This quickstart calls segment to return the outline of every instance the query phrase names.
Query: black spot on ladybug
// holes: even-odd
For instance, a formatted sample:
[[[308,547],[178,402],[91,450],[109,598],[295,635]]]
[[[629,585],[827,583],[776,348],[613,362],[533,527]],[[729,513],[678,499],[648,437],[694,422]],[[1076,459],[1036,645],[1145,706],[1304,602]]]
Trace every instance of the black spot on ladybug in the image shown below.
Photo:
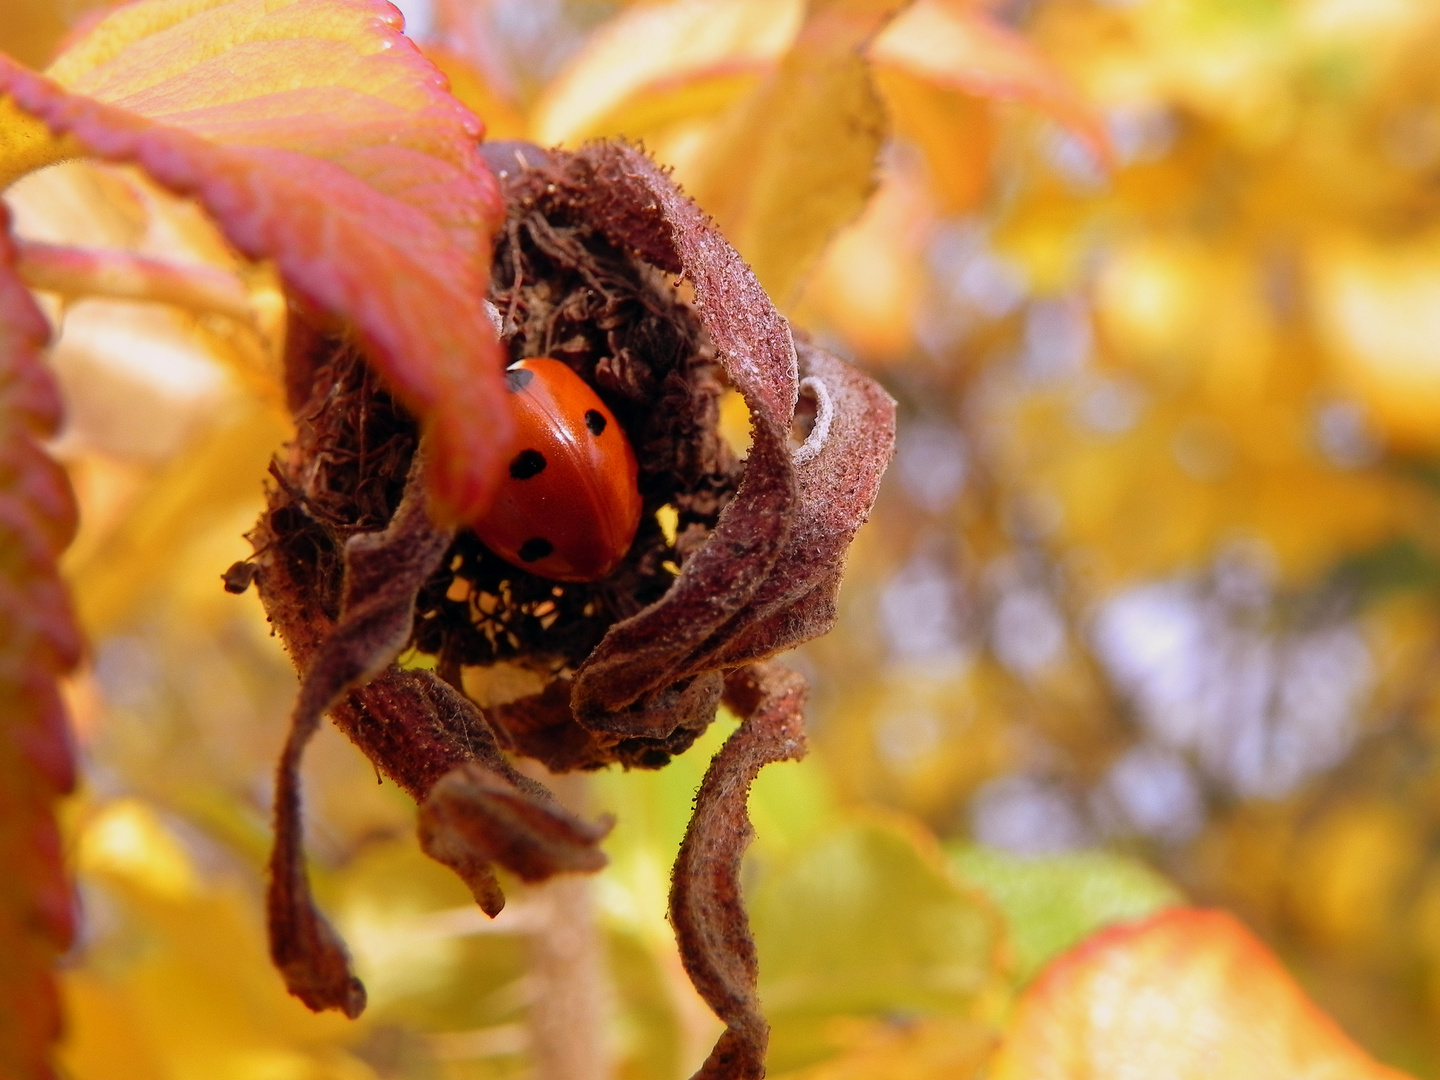
[[[509,466],[509,473],[512,478],[518,480],[525,480],[540,474],[547,466],[547,462],[542,453],[533,449],[527,449],[520,452],[512,461]]]
[[[607,426],[606,418],[596,410],[592,409],[586,411],[584,415],[585,422],[588,429],[592,435],[597,436],[601,435]]]
[[[554,545],[543,537],[534,537],[525,541],[517,553],[522,562],[531,563],[544,558],[554,552]]]
[[[526,388],[535,377],[534,372],[525,369],[508,370],[505,374],[507,389],[513,393],[519,392]]]

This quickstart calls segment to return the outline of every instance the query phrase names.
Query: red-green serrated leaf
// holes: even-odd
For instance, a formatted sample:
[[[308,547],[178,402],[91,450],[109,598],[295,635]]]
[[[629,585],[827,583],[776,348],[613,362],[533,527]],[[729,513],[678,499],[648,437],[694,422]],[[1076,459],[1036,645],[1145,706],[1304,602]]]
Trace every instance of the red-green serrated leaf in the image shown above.
[[[59,1033],[61,1013],[50,969],[56,955],[68,945],[73,932],[73,912],[54,813],[56,799],[73,785],[73,766],[56,678],[78,658],[79,640],[55,561],[74,531],[75,513],[66,476],[39,448],[38,441],[53,433],[59,420],[59,395],[39,355],[49,336],[46,323],[14,271],[15,252],[8,236],[8,213],[0,205],[0,823],[0,985],[0,1075],[26,1080],[50,1077],[49,1048]]]
[[[1026,993],[988,1075],[994,1080],[1088,1080],[1093,1077],[1165,1077],[1174,1080],[1265,1080],[1283,1077],[1319,1080],[1403,1080],[1402,1074],[1374,1062],[1310,1002],[1268,949],[1230,915],[1215,911],[1172,909],[1149,920],[1104,931],[1055,962]]]
[[[501,212],[497,188],[478,157],[479,121],[446,92],[444,78],[401,34],[399,13],[382,0],[145,0],[115,11],[54,64],[47,80],[0,57],[0,89],[22,110],[102,159],[138,164],[167,189],[199,199],[237,249],[249,257],[274,259],[293,295],[355,326],[390,385],[424,421],[432,436],[432,477],[442,508],[463,519],[486,507],[509,426],[500,386],[500,356],[481,302],[487,287],[490,232]],[[0,160],[0,177],[14,175],[14,164]]]

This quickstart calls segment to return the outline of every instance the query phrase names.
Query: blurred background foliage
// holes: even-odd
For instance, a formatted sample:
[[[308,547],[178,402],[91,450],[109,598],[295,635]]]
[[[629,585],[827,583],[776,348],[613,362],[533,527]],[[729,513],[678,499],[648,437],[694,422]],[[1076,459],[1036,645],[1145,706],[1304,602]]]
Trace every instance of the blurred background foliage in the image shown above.
[[[722,223],[799,326],[878,376],[901,403],[899,452],[873,518],[853,550],[839,627],[793,659],[812,678],[812,757],[765,772],[751,801],[759,838],[746,866],[777,1077],[969,1077],[990,1057],[1023,989],[1047,962],[1101,927],[1182,903],[1226,907],[1260,935],[1323,1009],[1375,1057],[1419,1077],[1440,1077],[1440,499],[1440,9],[1425,0],[1051,0],[959,4],[983,61],[961,78],[936,78],[913,43],[886,32],[862,63],[854,51],[883,5],[687,0],[643,7],[584,0],[441,0],[406,5],[413,30],[498,138],[640,137]],[[312,1016],[286,996],[266,957],[260,912],[271,778],[295,681],[253,598],[226,596],[216,575],[246,551],[266,458],[287,433],[282,412],[234,375],[226,356],[265,349],[194,321],[91,300],[70,308],[55,359],[75,418],[59,446],[83,499],[84,528],[67,564],[93,649],[70,694],[87,774],[69,811],[86,925],[65,979],[73,1026],[64,1061],[77,1078],[486,1077],[527,1076],[527,1009],[538,992],[536,948],[564,905],[524,889],[493,925],[413,842],[413,806],[329,730],[306,762],[310,844],[318,892],[351,943],[372,1004],[360,1022]],[[609,869],[590,883],[616,1077],[671,1080],[699,1062],[719,1027],[685,981],[663,916],[668,869],[721,721],[706,741],[660,774],[598,774],[571,795],[618,816]],[[122,171],[69,167],[68,191],[125,188],[111,219],[80,230],[128,244],[185,215]],[[87,11],[82,0],[8,0],[0,47],[38,65]],[[28,195],[14,194],[21,229],[70,220],[64,194]],[[116,325],[146,342],[143,361],[122,355]]]

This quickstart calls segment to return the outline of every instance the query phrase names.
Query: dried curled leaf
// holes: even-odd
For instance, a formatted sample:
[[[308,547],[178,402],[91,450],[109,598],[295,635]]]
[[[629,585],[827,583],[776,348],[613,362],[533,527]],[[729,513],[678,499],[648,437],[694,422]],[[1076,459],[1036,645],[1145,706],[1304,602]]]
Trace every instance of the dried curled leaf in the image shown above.
[[[41,440],[54,434],[61,413],[56,388],[40,357],[49,336],[47,324],[14,270],[16,253],[9,235],[9,213],[0,205],[0,821],[0,862],[6,869],[0,893],[0,1075],[27,1080],[53,1077],[48,1054],[61,1025],[59,1000],[51,970],[55,957],[69,945],[74,932],[74,914],[55,815],[55,801],[74,786],[74,764],[56,679],[78,659],[81,642],[57,568],[57,555],[70,542],[75,526],[75,509],[66,475],[40,449]]]
[[[475,891],[478,903],[493,918],[504,898],[489,885],[494,881],[488,864],[499,863],[526,881],[540,881],[562,872],[591,872],[601,869],[607,861],[596,845],[609,831],[612,823],[606,819],[593,826],[580,821],[554,804],[542,801],[493,768],[471,761],[452,770],[433,787],[421,808],[420,835],[422,846],[430,856],[456,869]],[[483,889],[474,884],[477,869]]]
[[[893,449],[895,404],[874,381],[820,349],[802,341],[797,348],[801,390],[816,399],[816,419],[808,437],[793,455],[799,497],[795,524],[768,578],[718,641],[709,662],[728,667],[772,656],[828,632],[836,617],[836,604],[847,552],[858,528],[867,518]]]
[[[426,424],[434,448],[431,480],[440,513],[463,519],[487,504],[497,478],[498,447],[508,426],[493,330],[483,312],[491,230],[500,210],[495,184],[475,150],[481,127],[477,119],[445,92],[444,79],[400,32],[398,12],[383,0],[210,0],[184,5],[146,0],[111,13],[57,61],[45,79],[0,56],[0,93],[27,116],[40,119],[55,138],[46,155],[37,150],[30,126],[0,114],[0,183],[75,151],[140,166],[159,184],[200,201],[235,247],[250,258],[275,260],[290,294],[355,327],[391,386]]]
[[[344,944],[316,908],[304,869],[299,770],[304,748],[318,728],[323,714],[349,686],[370,681],[391,662],[411,636],[416,592],[435,567],[450,542],[450,533],[433,527],[426,512],[426,497],[416,478],[384,532],[353,535],[345,545],[344,589],[339,620],[318,646],[305,673],[291,720],[291,730],[278,767],[275,806],[275,836],[268,901],[272,957],[291,991],[315,1011],[336,1007],[353,1019],[365,1006],[365,989],[351,971]],[[424,457],[416,453],[412,473],[418,472]]]
[[[741,859],[754,834],[746,811],[749,787],[765,764],[802,758],[806,749],[802,710],[809,690],[802,675],[773,662],[741,668],[726,680],[727,702],[745,719],[714,759],[696,796],[695,809],[673,871],[669,910],[685,968],[699,993],[728,1027],[694,1080],[753,1080],[764,1076],[769,1031],[757,999],[758,962],[740,890]]]
[[[683,272],[693,284],[696,310],[733,385],[743,394],[752,414],[752,441],[742,481],[710,537],[684,564],[679,577],[661,600],[614,626],[576,673],[572,701],[577,719],[589,729],[622,730],[612,718],[641,697],[703,673],[762,659],[826,632],[831,627],[845,549],[868,515],[894,444],[894,403],[874,382],[815,347],[801,345],[807,389],[817,399],[817,422],[806,444],[792,455],[789,434],[799,394],[800,361],[789,328],[746,265],[702,214],[645,154],[624,145],[597,144],[570,158],[558,178],[585,200],[590,217],[613,241],[666,270]]]

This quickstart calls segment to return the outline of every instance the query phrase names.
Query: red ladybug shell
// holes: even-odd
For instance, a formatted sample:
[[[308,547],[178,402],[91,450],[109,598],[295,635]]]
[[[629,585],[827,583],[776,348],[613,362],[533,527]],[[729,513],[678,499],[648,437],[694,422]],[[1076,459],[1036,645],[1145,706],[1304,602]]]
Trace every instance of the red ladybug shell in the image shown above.
[[[639,467],[628,439],[609,409],[585,381],[560,361],[551,358],[531,358],[509,366],[506,376],[518,432],[507,475],[488,513],[472,527],[484,544],[507,561],[545,578],[586,583],[606,577],[625,556],[637,532],[642,506],[637,484]]]

